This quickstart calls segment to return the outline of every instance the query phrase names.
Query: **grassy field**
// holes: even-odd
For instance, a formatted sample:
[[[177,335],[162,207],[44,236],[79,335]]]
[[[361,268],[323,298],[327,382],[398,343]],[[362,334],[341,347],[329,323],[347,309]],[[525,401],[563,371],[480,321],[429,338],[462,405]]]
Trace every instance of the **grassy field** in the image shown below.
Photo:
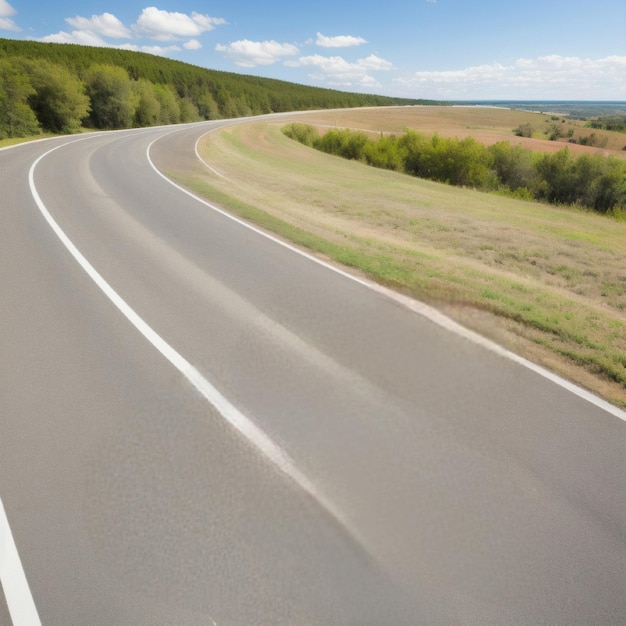
[[[169,175],[218,204],[314,252],[441,309],[451,317],[529,359],[542,364],[621,406],[626,406],[626,224],[601,215],[521,201],[416,179],[316,152],[285,137],[280,130],[285,122],[252,121],[207,135],[200,144],[200,153],[210,167],[170,164]],[[447,135],[477,125],[481,133],[510,137],[521,116],[535,115],[513,111],[453,109],[449,113],[455,122],[445,121],[445,114],[434,111],[430,129]],[[314,124],[367,129],[385,132],[407,126],[408,108],[330,112],[294,116],[294,120]],[[428,129],[417,120],[409,126],[426,133]]]
[[[613,131],[596,130],[585,127],[583,121],[570,119],[561,115],[541,114],[517,110],[497,109],[490,107],[454,107],[425,106],[421,107],[391,107],[383,109],[366,108],[357,110],[333,111],[321,111],[310,116],[306,123],[323,127],[353,128],[368,131],[401,134],[407,127],[429,135],[437,131],[440,135],[461,138],[470,136],[487,145],[503,140],[529,148],[536,151],[554,152],[566,146],[575,153],[603,153],[626,158],[626,134]],[[606,144],[601,147],[587,146],[569,142],[569,132],[575,140],[595,133],[598,141]],[[523,124],[528,124],[533,132],[531,138],[515,136],[513,130]],[[563,135],[557,140],[549,140],[546,135],[555,124]]]

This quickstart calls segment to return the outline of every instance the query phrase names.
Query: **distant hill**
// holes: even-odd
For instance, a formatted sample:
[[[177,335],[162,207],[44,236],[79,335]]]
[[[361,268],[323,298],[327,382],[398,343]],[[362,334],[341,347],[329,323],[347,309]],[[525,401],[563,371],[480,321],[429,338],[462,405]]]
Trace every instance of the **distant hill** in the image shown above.
[[[367,94],[360,94],[313,87],[272,79],[208,69],[144,53],[108,48],[4,39],[0,39],[0,137],[31,134],[35,127],[52,132],[73,132],[83,126],[95,128],[121,128],[200,120],[236,117],[266,113],[315,109],[396,105],[437,104],[432,101],[396,98]]]

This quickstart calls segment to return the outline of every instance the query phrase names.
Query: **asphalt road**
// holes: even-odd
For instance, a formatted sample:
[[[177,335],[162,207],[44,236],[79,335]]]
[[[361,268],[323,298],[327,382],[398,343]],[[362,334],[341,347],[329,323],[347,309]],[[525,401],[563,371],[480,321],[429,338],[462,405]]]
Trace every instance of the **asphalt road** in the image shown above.
[[[441,326],[410,307],[291,250],[217,212],[168,183],[152,167],[146,153],[162,168],[179,150],[192,155],[194,142],[211,124],[51,140],[0,151],[0,495],[36,610],[43,624],[390,625],[417,624],[623,624],[626,617],[626,424],[623,413],[581,396],[520,363]],[[74,247],[74,256],[43,215],[42,205]],[[8,610],[0,593],[0,623],[7,621],[11,605],[5,574]]]

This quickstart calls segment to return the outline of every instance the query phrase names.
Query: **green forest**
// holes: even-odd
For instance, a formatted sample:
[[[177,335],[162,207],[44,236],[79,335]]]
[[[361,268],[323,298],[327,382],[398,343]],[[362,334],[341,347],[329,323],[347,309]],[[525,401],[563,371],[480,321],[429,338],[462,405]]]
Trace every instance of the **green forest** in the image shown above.
[[[381,136],[374,139],[363,132],[344,129],[330,130],[320,136],[316,128],[303,124],[295,123],[282,128],[285,135],[306,145],[331,154],[364,162],[370,165],[445,183],[488,191],[494,191],[524,199],[545,201],[554,204],[573,205],[599,212],[622,217],[626,216],[626,160],[610,156],[606,157],[599,154],[574,156],[567,147],[555,153],[534,152],[526,148],[506,142],[499,142],[488,147],[470,137],[461,140],[434,135],[429,137],[409,129],[401,136]]]
[[[277,112],[316,109],[425,103],[423,101],[344,92],[307,86],[271,79],[212,70],[140,52],[66,44],[0,39],[0,138],[31,136],[40,132],[71,133],[85,129],[118,129],[236,117]]]

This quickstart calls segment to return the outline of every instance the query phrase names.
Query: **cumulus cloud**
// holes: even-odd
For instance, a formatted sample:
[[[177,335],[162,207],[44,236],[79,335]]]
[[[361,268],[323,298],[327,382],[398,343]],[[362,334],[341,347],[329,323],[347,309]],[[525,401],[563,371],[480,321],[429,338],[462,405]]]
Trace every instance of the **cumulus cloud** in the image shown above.
[[[180,51],[182,49],[177,45],[162,46],[156,45],[140,45],[128,42],[121,44],[111,44],[90,31],[73,31],[70,33],[61,31],[58,33],[49,35],[39,40],[51,43],[67,43],[101,47],[106,47],[137,52],[143,52],[159,56],[166,56],[172,52]]]
[[[284,43],[280,43],[273,40],[269,41],[251,41],[246,39],[233,42],[227,45],[216,44],[215,50],[222,53],[237,65],[243,67],[253,67],[261,65],[271,65],[281,60],[282,58],[298,54],[299,50],[295,45]]]
[[[9,31],[18,32],[22,29],[10,18],[18,12],[14,9],[6,0],[0,0],[0,30],[4,30]]]
[[[197,36],[214,29],[217,25],[225,24],[226,20],[194,12],[189,15],[182,13],[162,11],[154,7],[146,7],[140,14],[135,24],[129,29],[113,14],[106,12],[100,15],[94,15],[90,18],[80,16],[66,18],[66,22],[76,29],[69,32],[61,31],[39,39],[45,42],[82,44],[91,46],[110,47],[145,52],[162,56],[184,49],[194,51],[203,47]],[[0,29],[5,15],[13,14],[15,11],[4,0],[0,0]],[[140,39],[149,39],[162,42],[172,42],[170,45],[141,45]],[[130,41],[121,45],[113,45],[108,39],[126,39]],[[181,40],[189,38],[181,47],[174,43]]]
[[[596,59],[551,55],[534,58],[522,58],[510,65],[496,63],[470,67],[457,70],[435,71],[419,71],[407,79],[398,79],[397,83],[431,97],[470,99],[490,97],[517,99],[605,99],[623,99],[626,95],[626,56],[613,56]]]
[[[171,52],[180,51],[180,47],[176,45],[165,46],[152,45],[154,46],[139,46],[138,49],[139,51],[159,56],[167,56]]]
[[[129,43],[124,44],[111,46],[108,46],[116,49],[127,50],[137,52],[142,52],[158,56],[168,56],[172,52],[179,51],[182,49],[177,45],[164,46],[154,45],[140,45]]]
[[[141,36],[145,36],[155,40],[168,41],[180,37],[196,37],[215,28],[215,26],[225,24],[225,20],[221,18],[216,18],[194,12],[190,15],[177,12],[170,12],[152,7],[146,7],[142,12],[133,28]]]
[[[377,71],[388,71],[394,68],[393,67],[392,63],[375,55],[371,55],[367,57],[362,59],[361,58],[356,64],[361,68],[368,70]]]
[[[9,4],[6,0],[0,0],[0,17],[9,17],[17,13],[16,9]]]
[[[393,69],[393,65],[384,59],[373,55],[360,59],[355,62],[350,62],[339,56],[326,57],[318,54],[308,56],[304,56],[294,60],[285,61],[286,66],[294,68],[303,67],[310,67],[314,71],[309,77],[332,86],[351,87],[380,87],[379,82],[369,74],[373,71],[388,71]]]
[[[333,48],[338,48],[358,46],[367,43],[365,39],[361,37],[343,35],[331,37],[327,37],[319,32],[317,34],[316,45],[320,47]]]
[[[40,41],[51,43],[68,43],[92,46],[109,47],[108,43],[96,34],[90,31],[73,31],[70,33],[63,31],[46,36],[40,39]]]
[[[100,15],[94,15],[90,18],[78,16],[71,18],[66,18],[66,22],[75,28],[79,31],[85,31],[111,38],[125,38],[127,39],[131,37],[131,31],[123,25],[121,21],[115,16],[107,12]]]
[[[192,39],[182,45],[184,48],[188,50],[198,50],[202,48],[202,44],[197,40],[196,39]]]

